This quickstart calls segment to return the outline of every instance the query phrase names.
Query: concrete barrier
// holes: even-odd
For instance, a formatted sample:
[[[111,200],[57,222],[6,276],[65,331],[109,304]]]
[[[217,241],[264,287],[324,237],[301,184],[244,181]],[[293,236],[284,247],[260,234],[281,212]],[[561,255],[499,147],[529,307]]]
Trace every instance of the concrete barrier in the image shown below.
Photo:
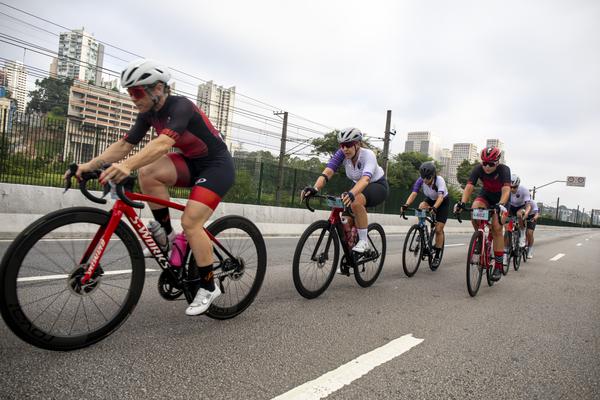
[[[100,205],[91,202],[84,197],[79,190],[73,189],[66,192],[59,188],[0,183],[0,238],[5,239],[13,238],[30,224],[47,213],[68,207],[81,206],[97,207],[106,210],[111,208],[113,202],[110,198],[107,205]],[[253,221],[259,228],[264,235],[289,236],[299,236],[309,224],[319,219],[327,219],[331,212],[318,210],[314,213],[302,208],[291,208],[230,203],[222,203],[215,211],[211,221],[225,215],[241,215]],[[369,221],[381,223],[387,234],[405,233],[415,221],[414,216],[405,221],[395,214],[383,214],[369,213]],[[472,232],[472,227],[468,221],[462,224],[453,219],[449,219],[446,226],[446,232]],[[171,214],[175,230],[180,230],[180,211],[173,210]],[[153,218],[150,210],[146,206],[141,212],[142,219],[146,222]],[[174,201],[185,204],[186,199],[174,199]],[[559,227],[563,229],[580,229],[574,228]],[[550,228],[539,226],[540,229]]]

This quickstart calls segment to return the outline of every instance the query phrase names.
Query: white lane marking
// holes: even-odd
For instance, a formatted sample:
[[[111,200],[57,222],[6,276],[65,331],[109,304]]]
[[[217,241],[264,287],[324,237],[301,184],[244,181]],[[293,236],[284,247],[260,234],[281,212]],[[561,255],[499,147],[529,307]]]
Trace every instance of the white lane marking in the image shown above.
[[[62,274],[52,275],[38,276],[19,278],[18,277],[17,282],[27,282],[38,281],[51,280],[64,279],[68,277],[68,275]],[[116,270],[114,271],[108,271],[103,274],[105,275],[114,275],[131,273],[131,270]],[[156,269],[146,269],[145,272],[154,272],[159,271]]]
[[[287,392],[272,399],[273,400],[311,400],[321,399],[349,384],[355,380],[365,375],[374,368],[391,360],[424,341],[424,339],[414,338],[412,334],[408,334],[391,341],[385,345],[378,348],[368,353],[362,355],[314,380],[305,383]]]
[[[443,247],[450,247],[463,246],[466,244],[462,243],[457,243],[459,244],[447,244]]]
[[[585,241],[589,241],[589,238],[586,238]]]
[[[577,243],[576,245],[577,247],[582,246],[582,243]]]
[[[566,255],[562,253],[558,253],[558,254],[554,256],[554,257],[549,260],[551,261],[556,261]]]

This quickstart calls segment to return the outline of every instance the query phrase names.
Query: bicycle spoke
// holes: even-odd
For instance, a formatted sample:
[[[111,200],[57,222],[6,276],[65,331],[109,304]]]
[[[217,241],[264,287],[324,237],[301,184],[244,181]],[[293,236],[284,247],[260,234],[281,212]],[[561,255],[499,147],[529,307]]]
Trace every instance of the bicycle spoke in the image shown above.
[[[69,289],[65,289],[58,293],[58,294],[56,298],[49,304],[32,320],[31,321],[32,323],[36,323],[35,322],[50,306],[56,302],[62,293],[63,293]]]
[[[80,298],[80,300],[78,304],[77,308],[73,317],[72,324],[71,322],[71,327],[70,327],[68,335],[71,335],[72,330],[74,325],[75,325],[76,318],[79,311],[80,305],[81,307],[82,298]]]

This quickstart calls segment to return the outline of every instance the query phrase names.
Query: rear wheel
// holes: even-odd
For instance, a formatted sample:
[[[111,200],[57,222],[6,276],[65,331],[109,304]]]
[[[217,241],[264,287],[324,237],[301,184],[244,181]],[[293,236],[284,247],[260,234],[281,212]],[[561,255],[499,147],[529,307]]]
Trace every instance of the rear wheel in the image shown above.
[[[384,264],[386,252],[386,237],[383,227],[377,223],[373,223],[368,226],[368,233],[369,250],[362,255],[354,269],[355,278],[358,284],[363,287],[369,287],[376,281],[382,270]]]
[[[483,239],[482,233],[478,231],[473,233],[469,246],[466,268],[466,272],[467,288],[470,296],[474,297],[478,293],[482,278],[482,268],[481,264],[483,247],[482,245]]]
[[[339,254],[339,244],[336,233],[329,222],[324,220],[320,220],[315,222],[308,227],[300,238],[295,251],[292,266],[293,279],[294,285],[299,294],[306,298],[311,299],[315,298],[322,294],[332,282],[338,262]]]
[[[219,284],[222,293],[211,305],[206,314],[208,316],[215,319],[227,319],[237,316],[247,308],[253,302],[261,287],[266,273],[267,257],[265,242],[259,229],[249,220],[243,217],[231,215],[216,220],[206,228],[214,236],[222,248],[213,243],[215,261],[214,266],[215,284]],[[189,265],[196,265],[194,261]]]
[[[402,260],[403,270],[408,277],[412,277],[417,272],[422,258],[423,248],[423,242],[422,231],[418,225],[412,225],[405,238],[403,249]]]
[[[100,238],[110,219],[110,213],[85,206],[61,210],[48,214],[32,224],[19,235],[8,249],[0,265],[0,310],[7,325],[15,334],[28,343],[43,349],[65,351],[86,347],[103,339],[119,327],[132,312],[140,297],[144,285],[145,263],[140,243],[129,227],[121,220],[107,244]],[[92,257],[99,246],[106,246],[98,267],[88,282],[82,284],[81,280]]]
[[[517,233],[513,235],[513,240],[512,244],[514,253],[513,260],[513,267],[515,271],[518,271],[521,263],[522,256],[523,250],[519,245],[519,237],[520,233]]]

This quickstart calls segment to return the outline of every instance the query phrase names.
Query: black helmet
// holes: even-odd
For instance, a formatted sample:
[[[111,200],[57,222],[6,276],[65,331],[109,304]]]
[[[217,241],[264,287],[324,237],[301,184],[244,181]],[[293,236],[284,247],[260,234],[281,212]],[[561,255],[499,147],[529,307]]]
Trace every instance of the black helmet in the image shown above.
[[[419,169],[420,174],[421,178],[426,179],[427,179],[434,176],[436,172],[436,168],[434,162],[430,161],[429,161],[422,163]]]

